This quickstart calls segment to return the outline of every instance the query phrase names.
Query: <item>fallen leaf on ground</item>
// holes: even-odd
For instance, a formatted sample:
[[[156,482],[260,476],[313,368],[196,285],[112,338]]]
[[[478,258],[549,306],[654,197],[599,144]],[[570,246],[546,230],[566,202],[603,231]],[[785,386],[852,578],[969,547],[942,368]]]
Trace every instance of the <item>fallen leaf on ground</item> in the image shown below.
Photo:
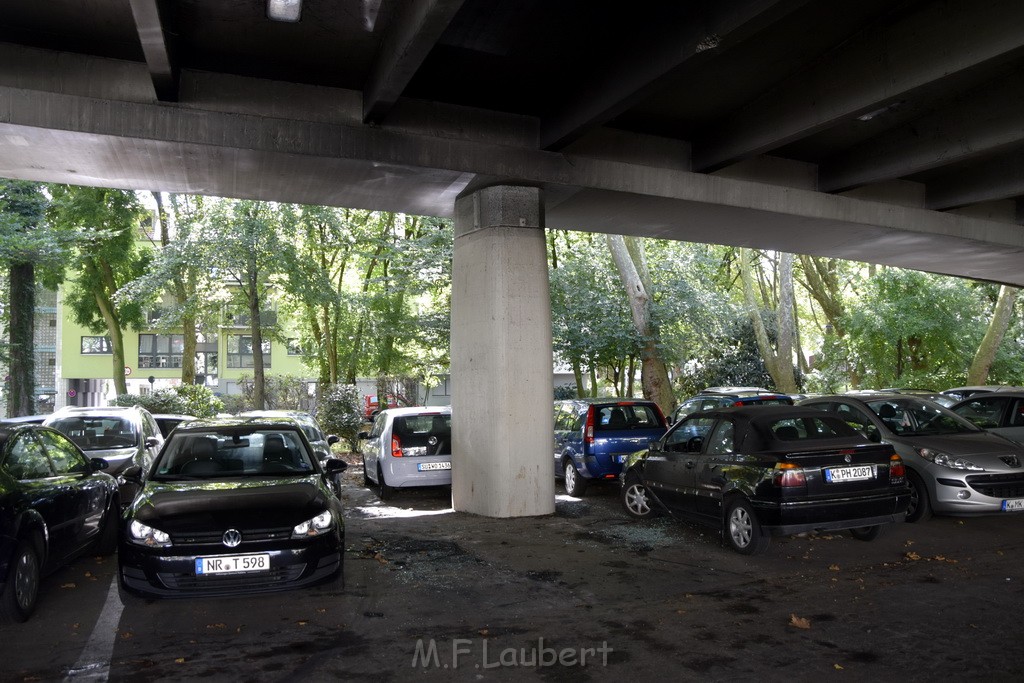
[[[829,566],[829,570],[834,571],[840,571],[840,566],[837,564],[833,564]]]
[[[905,555],[906,559],[914,561],[918,561],[922,558],[915,552],[911,551],[912,552],[907,552]]]
[[[489,630],[485,628],[478,631],[479,635],[486,638],[489,634]]]
[[[212,624],[208,624],[205,628],[211,629],[215,629],[226,628],[226,624],[222,623],[216,623]]]
[[[181,664],[185,663],[186,659],[183,657],[179,657],[174,660],[176,664]]]
[[[837,663],[833,665],[836,670],[843,670],[844,668],[844,667]]]
[[[66,583],[61,585],[61,588],[65,589],[76,588],[76,584],[74,583]]]
[[[810,622],[808,619],[796,616],[795,614],[791,614],[789,625],[802,629],[810,629]]]

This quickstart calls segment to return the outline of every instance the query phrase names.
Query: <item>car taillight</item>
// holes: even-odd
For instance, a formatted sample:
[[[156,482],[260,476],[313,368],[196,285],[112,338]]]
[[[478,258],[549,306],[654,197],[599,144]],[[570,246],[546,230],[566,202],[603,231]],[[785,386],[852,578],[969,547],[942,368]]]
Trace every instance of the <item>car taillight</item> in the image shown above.
[[[901,458],[897,453],[890,456],[890,480],[892,483],[894,479],[898,481],[903,479],[906,475],[905,466]]]
[[[789,487],[804,486],[806,482],[804,472],[800,466],[794,463],[778,463],[775,467],[774,475],[773,479],[776,486],[783,487]]]
[[[590,445],[594,444],[594,407],[590,406],[588,409],[585,425],[585,429],[584,438],[585,444]]]
[[[403,457],[403,453],[401,447],[400,441],[397,437],[393,437],[391,443],[391,453],[392,457]]]

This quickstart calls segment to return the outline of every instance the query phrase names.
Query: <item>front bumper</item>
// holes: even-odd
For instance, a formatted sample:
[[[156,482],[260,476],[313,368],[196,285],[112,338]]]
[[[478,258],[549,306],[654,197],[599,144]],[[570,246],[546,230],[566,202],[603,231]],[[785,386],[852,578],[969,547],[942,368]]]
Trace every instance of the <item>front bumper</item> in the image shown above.
[[[126,542],[121,543],[118,551],[120,583],[125,590],[143,597],[176,597],[219,596],[292,589],[315,584],[333,579],[343,572],[344,535],[329,533],[313,539],[302,539],[283,546],[280,542],[266,548],[253,545],[231,549],[220,546],[169,547],[157,549]],[[270,557],[270,569],[265,571],[199,576],[195,573],[195,558],[248,554],[267,553]]]

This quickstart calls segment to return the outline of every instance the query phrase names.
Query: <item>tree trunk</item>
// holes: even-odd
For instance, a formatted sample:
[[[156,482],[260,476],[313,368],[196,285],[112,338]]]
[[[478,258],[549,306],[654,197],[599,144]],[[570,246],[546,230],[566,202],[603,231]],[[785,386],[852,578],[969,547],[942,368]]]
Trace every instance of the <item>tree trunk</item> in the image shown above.
[[[255,269],[251,269],[249,275],[249,285],[247,294],[253,357],[253,378],[254,386],[253,397],[254,409],[262,411],[265,407],[265,375],[262,348],[262,328],[260,316],[260,300],[258,294]]]
[[[34,349],[35,276],[33,263],[21,263],[12,265],[9,270],[9,315],[10,335],[9,392],[7,411],[8,418],[35,413],[35,372]]]
[[[606,239],[621,280],[627,292],[634,326],[643,341],[640,351],[642,388],[645,397],[656,402],[666,415],[675,409],[676,403],[671,387],[667,367],[658,351],[659,334],[650,317],[650,286],[642,245],[633,238],[627,238],[617,235],[607,235]]]
[[[1019,289],[1003,285],[1000,289],[997,301],[989,324],[968,372],[966,385],[983,385],[987,383],[987,378],[998,349],[1001,344],[1009,325]]]
[[[578,358],[574,358],[572,361],[572,367],[576,388],[576,394],[578,398],[582,398],[586,396],[584,392],[582,367]]]
[[[773,348],[760,313],[761,307],[755,297],[753,286],[753,266],[750,261],[750,249],[740,248],[740,272],[743,288],[744,300],[753,326],[758,347],[763,360],[777,390],[787,393],[796,393],[792,356],[793,301],[792,290],[792,254],[783,254],[780,263],[780,309],[778,313],[778,352]]]

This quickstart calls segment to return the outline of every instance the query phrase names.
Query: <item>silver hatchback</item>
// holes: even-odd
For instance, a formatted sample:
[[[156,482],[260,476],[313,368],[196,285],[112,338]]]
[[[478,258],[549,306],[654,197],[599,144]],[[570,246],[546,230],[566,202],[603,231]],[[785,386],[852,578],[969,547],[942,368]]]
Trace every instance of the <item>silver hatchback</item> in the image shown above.
[[[387,499],[397,487],[446,486],[451,485],[452,447],[450,406],[438,407],[411,407],[388,409],[377,414],[369,431],[358,434],[363,441],[361,448],[364,472],[364,486],[377,485],[381,499]]]
[[[873,440],[891,444],[904,461],[912,491],[912,498],[907,520],[911,522],[926,519],[933,513],[965,516],[970,515],[1024,512],[1024,446],[982,429],[938,404],[915,397],[880,393],[871,395],[814,397],[799,404],[835,413]]]

